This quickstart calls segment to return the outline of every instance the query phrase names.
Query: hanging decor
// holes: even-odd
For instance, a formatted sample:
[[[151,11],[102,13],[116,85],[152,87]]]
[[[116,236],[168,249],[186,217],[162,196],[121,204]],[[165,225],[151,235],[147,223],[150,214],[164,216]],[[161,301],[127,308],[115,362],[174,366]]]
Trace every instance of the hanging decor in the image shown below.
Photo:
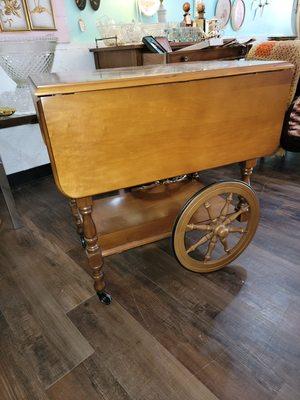
[[[27,7],[30,24],[32,30],[56,30],[54,16],[52,7],[51,0],[26,0]]]
[[[150,17],[156,14],[159,9],[160,5],[160,0],[138,0],[138,6],[141,13],[148,17]]]
[[[26,6],[24,0],[13,0],[15,1],[7,0],[0,0],[0,26],[1,30],[6,32],[17,31],[26,31],[30,29],[29,24]]]
[[[53,14],[52,0],[0,0],[0,31],[9,32],[17,31],[40,30],[56,30],[54,12]]]
[[[262,17],[266,6],[270,5],[270,0],[252,0],[251,7],[251,9],[255,9],[253,19],[255,19],[258,14]]]
[[[81,11],[85,9],[87,0],[75,0],[75,2],[77,6]]]
[[[218,0],[216,5],[215,14],[216,18],[219,20],[221,29],[225,28],[229,21],[231,12],[231,1],[229,0]]]
[[[96,11],[99,9],[101,0],[90,0],[90,4],[93,10]]]
[[[235,0],[235,1],[232,7],[231,16],[231,23],[233,30],[238,31],[242,26],[244,22],[245,18],[246,10],[246,6],[244,0]]]

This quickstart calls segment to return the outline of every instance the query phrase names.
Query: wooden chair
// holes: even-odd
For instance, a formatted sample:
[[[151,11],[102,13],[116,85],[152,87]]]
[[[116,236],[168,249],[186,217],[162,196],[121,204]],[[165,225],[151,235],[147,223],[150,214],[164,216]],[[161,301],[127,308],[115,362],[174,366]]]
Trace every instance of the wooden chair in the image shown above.
[[[281,138],[281,145],[285,150],[295,152],[300,152],[300,89],[295,99],[292,103],[287,112],[286,115]]]
[[[261,43],[253,46],[247,56],[247,60],[254,60],[287,61],[295,65],[295,69],[290,91],[289,101],[287,105],[287,110],[282,132],[281,141],[281,145],[284,150],[296,152],[300,152],[300,85],[299,81],[300,73],[300,40],[291,40],[287,41],[270,41]]]

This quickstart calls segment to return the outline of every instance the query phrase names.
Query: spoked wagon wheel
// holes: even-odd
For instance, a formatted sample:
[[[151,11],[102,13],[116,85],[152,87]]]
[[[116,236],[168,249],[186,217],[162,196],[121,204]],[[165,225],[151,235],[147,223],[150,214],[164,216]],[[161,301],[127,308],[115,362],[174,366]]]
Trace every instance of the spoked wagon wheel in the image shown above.
[[[239,181],[217,183],[204,188],[193,196],[184,206],[175,223],[173,231],[173,248],[178,261],[186,268],[193,271],[203,273],[215,271],[227,265],[239,256],[250,243],[256,231],[259,220],[259,203],[256,195],[252,188],[243,182]]]

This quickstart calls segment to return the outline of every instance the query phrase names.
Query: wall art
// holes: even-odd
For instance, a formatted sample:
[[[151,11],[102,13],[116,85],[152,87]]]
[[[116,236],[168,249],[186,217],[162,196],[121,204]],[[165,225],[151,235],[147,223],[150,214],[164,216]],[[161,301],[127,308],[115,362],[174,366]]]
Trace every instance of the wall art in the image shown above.
[[[56,30],[55,22],[51,0],[26,0],[27,7],[28,11],[28,15],[30,26],[32,30]]]
[[[5,32],[22,31],[26,31],[30,29],[29,24],[25,2],[22,0],[0,0],[0,24],[1,30]]]
[[[146,16],[150,17],[157,13],[158,10],[160,5],[160,0],[137,0],[138,2],[138,6],[140,10],[140,12]]]

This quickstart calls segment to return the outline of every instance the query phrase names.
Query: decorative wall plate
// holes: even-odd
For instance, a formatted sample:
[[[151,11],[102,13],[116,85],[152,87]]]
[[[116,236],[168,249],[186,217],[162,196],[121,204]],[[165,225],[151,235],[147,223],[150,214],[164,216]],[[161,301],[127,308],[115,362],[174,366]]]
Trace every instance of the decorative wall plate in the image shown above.
[[[244,0],[235,0],[235,2],[232,7],[231,16],[231,22],[232,28],[236,31],[238,31],[242,26],[244,22],[245,18],[246,10],[246,6]]]
[[[218,0],[216,5],[215,14],[216,18],[220,21],[220,28],[223,29],[228,23],[230,18],[231,10],[231,1],[229,0]]]
[[[101,0],[90,0],[90,4],[93,9],[93,10],[97,11],[99,8]]]
[[[138,0],[138,5],[140,10],[144,15],[149,17],[152,16],[157,13],[158,10],[160,6],[160,0]]]
[[[77,6],[80,10],[84,10],[84,9],[86,6],[86,1],[88,0],[75,0],[75,2]]]

